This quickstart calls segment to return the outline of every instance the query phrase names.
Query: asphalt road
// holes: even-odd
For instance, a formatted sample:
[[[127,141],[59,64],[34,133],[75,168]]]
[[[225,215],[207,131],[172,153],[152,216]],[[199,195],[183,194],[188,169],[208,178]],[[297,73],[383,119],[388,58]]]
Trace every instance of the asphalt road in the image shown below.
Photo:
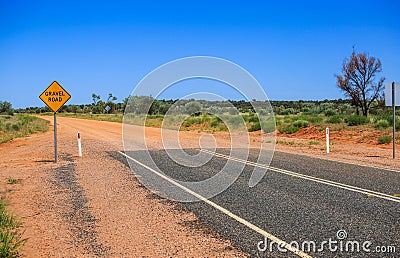
[[[225,191],[209,200],[216,206],[204,201],[182,204],[190,211],[196,213],[201,222],[212,228],[222,236],[231,240],[234,245],[255,257],[297,257],[299,256],[273,243],[268,239],[248,225],[252,225],[314,257],[400,257],[400,198],[395,194],[400,194],[400,173],[386,170],[323,160],[297,155],[275,152],[271,167],[261,181],[255,187],[249,188],[248,182],[254,167],[254,163],[247,164],[239,178]],[[171,178],[184,181],[200,181],[211,177],[226,165],[227,159],[222,155],[213,158],[202,167],[192,168],[180,165],[171,160],[165,151],[149,151],[154,165],[144,151],[127,152],[126,154],[133,159],[128,159],[137,176],[148,182],[158,178],[154,171],[163,172]],[[258,152],[252,149],[248,161],[255,162]],[[229,150],[219,149],[217,153],[228,154]],[[185,150],[190,154],[197,154],[198,150]],[[229,212],[223,212],[214,206],[221,207]],[[236,166],[244,165],[239,159]],[[163,184],[174,185],[162,180]]]

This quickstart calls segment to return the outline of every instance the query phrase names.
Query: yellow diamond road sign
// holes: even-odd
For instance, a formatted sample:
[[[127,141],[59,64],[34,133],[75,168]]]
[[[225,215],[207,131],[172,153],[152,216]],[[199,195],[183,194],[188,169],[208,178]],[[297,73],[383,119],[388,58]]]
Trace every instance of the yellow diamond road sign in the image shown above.
[[[53,112],[57,112],[71,97],[71,96],[58,82],[54,81],[39,97]]]

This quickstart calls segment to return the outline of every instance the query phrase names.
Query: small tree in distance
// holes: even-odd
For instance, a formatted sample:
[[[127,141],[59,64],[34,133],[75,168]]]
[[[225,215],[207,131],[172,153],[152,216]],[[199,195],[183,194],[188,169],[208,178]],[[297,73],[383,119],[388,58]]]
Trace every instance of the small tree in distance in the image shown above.
[[[186,102],[185,107],[186,113],[190,115],[194,114],[195,115],[199,115],[197,114],[201,111],[202,107],[201,103],[197,101],[191,101],[187,103]]]
[[[0,114],[4,114],[13,115],[14,109],[13,111],[12,104],[10,102],[4,101],[0,101]]]
[[[111,113],[115,112],[115,105],[114,101],[118,100],[117,99],[117,98],[115,95],[114,97],[112,93],[109,93],[109,95],[107,99],[106,105],[107,105],[111,108],[110,111],[106,111],[109,113]]]
[[[349,59],[345,59],[342,66],[342,75],[335,75],[337,79],[337,86],[348,96],[352,99],[352,104],[357,108],[357,114],[359,114],[359,108],[361,108],[363,116],[367,116],[371,104],[382,96],[384,77],[380,78],[377,83],[375,81],[377,74],[382,72],[382,65],[379,59],[376,58],[365,53],[355,53],[354,49]]]
[[[100,95],[98,95],[94,93],[92,95],[93,105],[97,105],[97,104],[100,99]]]

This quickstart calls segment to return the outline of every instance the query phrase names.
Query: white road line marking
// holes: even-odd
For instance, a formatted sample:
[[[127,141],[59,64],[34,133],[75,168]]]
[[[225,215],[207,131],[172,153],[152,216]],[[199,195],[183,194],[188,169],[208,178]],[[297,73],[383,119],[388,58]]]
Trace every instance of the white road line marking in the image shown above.
[[[306,175],[299,173],[294,172],[262,164],[255,163],[250,161],[244,160],[237,158],[214,152],[209,151],[204,149],[200,151],[207,153],[212,154],[218,157],[228,159],[242,163],[244,163],[248,165],[268,169],[280,173],[301,178],[319,183],[320,183],[351,191],[373,196],[391,201],[400,203],[400,198],[391,195],[370,190],[358,187],[337,182],[311,176]]]
[[[384,170],[391,172],[400,173],[400,171],[398,170],[393,169],[388,167],[380,166],[373,166],[364,164],[360,164],[354,163],[347,161],[341,161],[330,159],[319,157],[316,159],[320,159],[326,161],[330,161],[345,164],[359,166],[369,168],[373,168],[377,169]],[[294,155],[296,155],[295,153]]]
[[[400,170],[397,170],[389,167],[381,166],[375,166],[363,164],[353,163],[349,161],[343,161],[331,159],[328,157],[316,157],[316,159],[319,159],[324,161],[328,161],[335,162],[343,164],[354,165],[368,168],[372,168],[389,171],[390,172],[400,173]],[[282,151],[276,151],[279,152],[283,153],[285,154],[298,155],[300,154],[295,154]],[[307,157],[311,157],[309,156],[304,156]]]
[[[282,243],[286,249],[296,254],[301,257],[306,258],[304,257],[311,258],[311,256],[292,246],[287,243],[253,224],[238,216],[228,210],[209,200],[201,195],[178,183],[172,179],[160,173],[152,168],[129,156],[122,152],[117,151],[122,155],[154,173],[167,181],[194,196],[200,200],[206,203],[230,217],[244,225],[276,243]]]
[[[397,173],[400,173],[400,171],[394,169],[382,167],[376,166],[361,165],[353,163],[347,162],[336,161],[338,162],[346,164],[349,164],[359,166],[370,168],[381,169],[379,170],[384,170]]]

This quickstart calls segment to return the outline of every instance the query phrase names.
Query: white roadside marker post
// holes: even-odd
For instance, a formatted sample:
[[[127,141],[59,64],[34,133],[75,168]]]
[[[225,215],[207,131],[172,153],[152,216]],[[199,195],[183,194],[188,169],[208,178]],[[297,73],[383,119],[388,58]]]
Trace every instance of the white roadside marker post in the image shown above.
[[[326,128],[326,153],[329,153],[330,152],[329,139],[329,128]]]
[[[77,133],[78,141],[78,156],[81,157],[82,157],[82,153],[81,142],[80,132]]]

